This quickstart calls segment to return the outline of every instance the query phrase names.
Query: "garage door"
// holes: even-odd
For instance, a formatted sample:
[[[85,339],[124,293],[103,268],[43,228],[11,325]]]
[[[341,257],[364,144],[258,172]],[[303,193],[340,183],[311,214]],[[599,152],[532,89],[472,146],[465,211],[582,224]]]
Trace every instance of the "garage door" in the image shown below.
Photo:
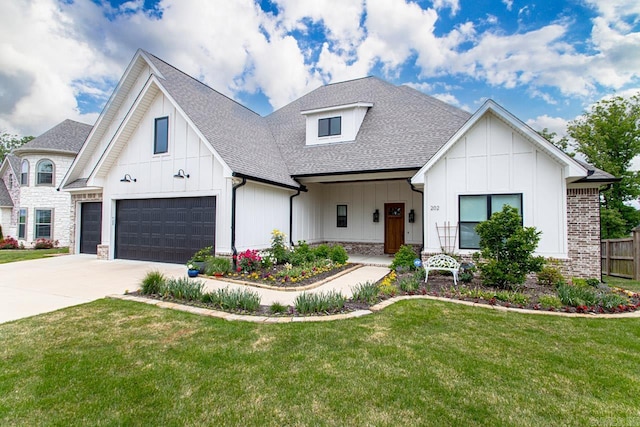
[[[80,253],[93,254],[97,254],[97,247],[101,242],[102,208],[102,202],[87,202],[81,204],[80,215],[81,213],[80,224]]]
[[[215,197],[195,198],[149,199],[133,200],[121,200],[116,202],[116,231],[115,258],[174,263],[185,263],[198,250],[207,246],[215,246],[215,211],[216,201]]]

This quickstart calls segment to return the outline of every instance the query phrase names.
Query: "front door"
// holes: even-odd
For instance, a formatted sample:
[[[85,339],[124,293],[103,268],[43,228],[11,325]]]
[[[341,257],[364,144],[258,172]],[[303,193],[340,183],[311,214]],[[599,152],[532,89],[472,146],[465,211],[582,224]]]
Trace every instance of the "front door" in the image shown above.
[[[385,203],[385,229],[384,252],[387,254],[395,254],[404,243],[404,203]]]

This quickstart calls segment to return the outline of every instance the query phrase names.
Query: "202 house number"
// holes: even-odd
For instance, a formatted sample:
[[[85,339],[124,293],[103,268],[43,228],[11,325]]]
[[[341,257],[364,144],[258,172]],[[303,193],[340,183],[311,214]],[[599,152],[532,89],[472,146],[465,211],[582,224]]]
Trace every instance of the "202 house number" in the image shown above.
[[[440,206],[438,205],[431,205],[430,208],[431,211],[439,211]]]

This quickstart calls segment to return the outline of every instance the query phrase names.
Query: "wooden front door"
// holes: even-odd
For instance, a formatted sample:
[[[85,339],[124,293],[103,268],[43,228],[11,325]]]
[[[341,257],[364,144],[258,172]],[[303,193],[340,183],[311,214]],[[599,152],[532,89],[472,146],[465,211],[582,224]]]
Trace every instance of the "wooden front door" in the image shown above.
[[[386,203],[384,208],[385,216],[385,229],[384,252],[388,254],[395,254],[404,243],[404,203]]]

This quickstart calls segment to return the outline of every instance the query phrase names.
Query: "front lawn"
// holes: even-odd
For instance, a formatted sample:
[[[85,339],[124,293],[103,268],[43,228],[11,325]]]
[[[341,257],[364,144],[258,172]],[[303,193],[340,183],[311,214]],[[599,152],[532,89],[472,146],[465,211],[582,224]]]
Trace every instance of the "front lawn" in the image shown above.
[[[636,292],[640,292],[640,281],[636,281],[634,280],[605,275],[602,280],[609,285],[618,287],[632,291]]]
[[[0,264],[5,263],[20,261],[37,259],[47,257],[53,254],[68,254],[69,250],[68,247],[61,247],[63,248],[45,249],[6,249],[0,250]]]
[[[397,303],[379,313],[348,321],[309,323],[259,324],[218,320],[124,301],[104,300],[0,326],[0,421],[0,425],[271,425],[639,425],[640,421],[640,330],[637,319],[585,319],[508,313],[441,302],[421,300]]]

